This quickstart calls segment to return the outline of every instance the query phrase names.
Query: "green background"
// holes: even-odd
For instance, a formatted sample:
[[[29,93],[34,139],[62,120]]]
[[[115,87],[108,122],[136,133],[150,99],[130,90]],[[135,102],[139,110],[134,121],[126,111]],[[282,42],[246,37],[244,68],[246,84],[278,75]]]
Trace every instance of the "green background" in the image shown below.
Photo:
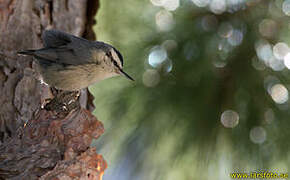
[[[176,0],[137,0],[109,1],[101,0],[100,8],[96,17],[97,24],[94,28],[97,35],[97,39],[111,44],[121,52],[124,58],[124,70],[137,80],[133,83],[122,77],[108,79],[90,87],[90,91],[94,94],[96,109],[94,113],[105,125],[105,134],[93,144],[108,162],[108,168],[105,173],[104,180],[123,179],[154,179],[158,180],[193,179],[230,179],[230,172],[248,172],[268,170],[274,172],[287,173],[290,166],[289,143],[290,134],[288,89],[290,81],[288,66],[290,54],[287,58],[289,40],[290,2],[281,0],[265,1],[253,0],[249,1],[239,0],[180,0],[177,9],[172,9],[164,4],[160,6],[153,5],[159,2],[172,3]]]

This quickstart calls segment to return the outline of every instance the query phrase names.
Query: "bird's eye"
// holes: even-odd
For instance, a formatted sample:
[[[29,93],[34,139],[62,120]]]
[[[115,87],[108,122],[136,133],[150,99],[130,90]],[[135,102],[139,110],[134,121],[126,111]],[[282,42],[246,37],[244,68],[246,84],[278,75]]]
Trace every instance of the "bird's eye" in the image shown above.
[[[113,60],[113,64],[116,66],[118,66],[117,62]]]

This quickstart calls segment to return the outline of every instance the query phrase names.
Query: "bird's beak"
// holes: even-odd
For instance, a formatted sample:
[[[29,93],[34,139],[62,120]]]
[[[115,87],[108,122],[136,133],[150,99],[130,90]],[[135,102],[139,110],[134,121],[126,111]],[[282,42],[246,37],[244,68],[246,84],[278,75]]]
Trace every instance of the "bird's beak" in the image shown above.
[[[126,77],[126,78],[130,80],[135,81],[132,77],[131,77],[125,72],[121,69],[119,69],[120,71],[120,75],[122,75]]]

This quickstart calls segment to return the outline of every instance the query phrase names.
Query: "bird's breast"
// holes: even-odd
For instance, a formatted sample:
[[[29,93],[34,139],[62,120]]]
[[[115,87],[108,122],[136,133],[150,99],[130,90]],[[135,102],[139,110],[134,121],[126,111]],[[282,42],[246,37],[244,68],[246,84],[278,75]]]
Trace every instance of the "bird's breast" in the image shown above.
[[[52,66],[45,69],[42,69],[41,72],[44,81],[51,86],[64,90],[79,90],[87,87],[93,84],[102,80],[116,75],[115,73],[106,71],[106,70],[102,65],[98,64],[85,64],[83,65],[72,65],[64,67],[62,66]]]

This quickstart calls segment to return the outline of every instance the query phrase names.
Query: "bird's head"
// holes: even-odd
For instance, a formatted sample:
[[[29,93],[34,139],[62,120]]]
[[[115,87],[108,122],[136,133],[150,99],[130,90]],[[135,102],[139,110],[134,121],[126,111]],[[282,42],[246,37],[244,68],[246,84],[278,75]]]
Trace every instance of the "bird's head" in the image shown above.
[[[110,65],[113,70],[113,72],[117,74],[117,75],[121,75],[125,77],[130,80],[134,81],[134,79],[125,72],[123,70],[123,58],[121,54],[118,50],[113,47],[110,47],[106,53],[107,61],[108,65]]]
[[[106,77],[110,77],[114,76],[121,75],[125,77],[130,80],[134,81],[134,79],[125,72],[123,70],[123,58],[121,54],[117,49],[110,45],[103,42],[97,41],[95,43],[94,41],[95,48],[92,49],[92,61],[94,61],[98,66],[98,67],[102,68],[106,75]]]

